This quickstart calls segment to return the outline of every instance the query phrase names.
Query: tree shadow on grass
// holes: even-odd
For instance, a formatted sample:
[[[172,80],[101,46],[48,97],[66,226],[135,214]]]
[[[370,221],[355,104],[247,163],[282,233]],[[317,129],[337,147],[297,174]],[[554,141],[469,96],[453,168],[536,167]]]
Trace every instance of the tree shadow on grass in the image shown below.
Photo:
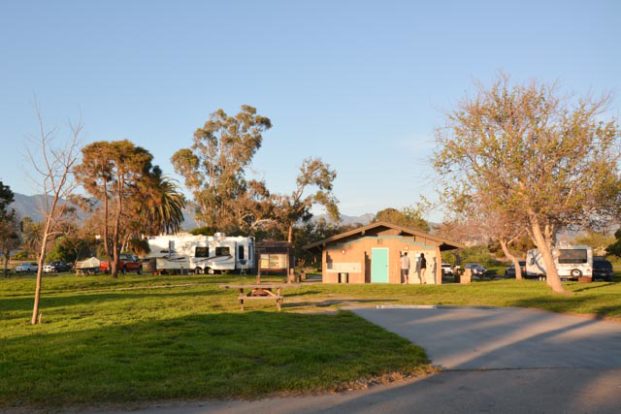
[[[295,297],[299,296],[316,295],[323,294],[326,292],[322,291],[316,290],[311,290],[300,292],[296,292],[290,293],[285,289],[283,293],[285,297]]]
[[[541,298],[539,297],[521,299],[509,304],[512,306],[530,308],[536,308],[561,313],[579,313],[586,314],[585,309],[593,309],[590,313],[597,318],[606,318],[611,317],[617,319],[621,319],[621,298],[618,299],[618,303],[612,305],[608,302],[604,302],[602,297],[598,296],[559,296]]]
[[[382,298],[372,299],[361,299],[349,298],[331,299],[319,301],[290,302],[287,302],[285,296],[285,300],[282,306],[288,309],[295,310],[295,308],[300,308],[312,306],[321,308],[324,307],[338,306],[349,305],[364,304],[375,303],[382,303],[399,302],[394,299],[386,299]]]
[[[41,300],[41,307],[44,309],[77,305],[81,305],[96,302],[100,302],[124,300],[133,300],[149,298],[167,298],[189,296],[223,296],[228,293],[223,290],[199,291],[194,290],[181,292],[167,292],[163,290],[157,290],[157,291],[141,293],[129,293],[125,291],[106,293],[85,293],[74,295],[56,295],[50,296],[43,293]],[[33,297],[18,297],[0,298],[0,309],[4,311],[22,311],[32,309]]]
[[[396,335],[383,330],[348,312],[341,312],[335,315],[261,312],[198,315],[166,320],[147,321],[121,326],[109,326],[88,330],[48,334],[40,333],[3,340],[3,374],[0,378],[0,407],[19,406],[65,406],[79,404],[175,399],[257,397],[280,391],[303,392],[337,389],[342,384],[391,372],[415,373],[427,362],[424,351]]]
[[[586,285],[583,287],[577,289],[571,290],[574,292],[581,292],[590,290],[603,288],[616,285],[616,283],[612,282],[607,282],[607,283],[595,285]]]

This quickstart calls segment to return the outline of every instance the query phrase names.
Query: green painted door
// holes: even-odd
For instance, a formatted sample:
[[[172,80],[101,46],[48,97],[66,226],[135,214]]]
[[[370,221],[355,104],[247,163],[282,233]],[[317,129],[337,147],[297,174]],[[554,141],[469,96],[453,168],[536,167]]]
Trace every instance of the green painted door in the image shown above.
[[[371,260],[371,283],[388,283],[389,265],[389,248],[372,248],[371,251],[372,255]]]

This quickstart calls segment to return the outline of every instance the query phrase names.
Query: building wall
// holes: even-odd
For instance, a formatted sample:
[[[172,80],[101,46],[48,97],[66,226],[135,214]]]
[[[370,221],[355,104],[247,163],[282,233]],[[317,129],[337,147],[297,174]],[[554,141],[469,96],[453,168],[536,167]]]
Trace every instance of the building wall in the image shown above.
[[[389,283],[400,284],[400,252],[407,252],[410,259],[410,267],[409,284],[420,284],[421,280],[416,265],[416,258],[420,253],[424,253],[427,263],[427,268],[424,279],[427,284],[441,284],[441,260],[440,251],[437,243],[420,237],[400,236],[392,229],[377,235],[363,236],[351,240],[329,244],[324,248],[322,256],[323,283],[338,283],[339,273],[348,273],[350,283],[360,284],[365,283],[371,283],[371,270],[372,248],[379,247],[388,248],[389,256],[389,264],[388,277]],[[436,262],[434,274],[434,258]]]

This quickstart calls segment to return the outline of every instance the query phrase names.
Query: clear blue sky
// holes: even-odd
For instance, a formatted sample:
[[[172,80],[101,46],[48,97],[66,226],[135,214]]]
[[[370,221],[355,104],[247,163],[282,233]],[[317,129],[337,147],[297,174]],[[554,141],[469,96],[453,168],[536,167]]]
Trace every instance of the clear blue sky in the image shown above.
[[[36,95],[49,126],[62,127],[67,119],[83,118],[89,141],[128,138],[150,150],[166,173],[174,175],[169,159],[177,149],[191,145],[192,134],[217,107],[234,114],[241,104],[252,104],[275,125],[264,137],[264,144],[255,159],[251,175],[265,179],[272,191],[291,191],[299,164],[307,156],[319,156],[339,171],[335,187],[344,214],[356,215],[389,207],[403,207],[415,203],[421,194],[435,200],[438,187],[429,160],[434,148],[433,128],[441,125],[443,117],[473,86],[474,79],[489,82],[501,69],[519,81],[535,78],[546,81],[559,81],[565,90],[579,93],[609,91],[616,94],[611,113],[618,115],[621,86],[621,1],[613,1],[334,1],[14,1],[0,1],[0,179],[19,192],[31,194],[35,191],[26,177],[25,136],[36,131],[32,102]],[[442,217],[438,210],[430,215],[433,220]]]

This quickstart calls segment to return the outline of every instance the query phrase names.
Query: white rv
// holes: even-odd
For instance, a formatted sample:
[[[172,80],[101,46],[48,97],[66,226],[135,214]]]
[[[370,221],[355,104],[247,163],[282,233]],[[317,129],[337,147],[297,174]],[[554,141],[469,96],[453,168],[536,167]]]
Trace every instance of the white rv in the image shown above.
[[[563,280],[574,279],[581,277],[592,277],[593,267],[593,253],[591,247],[582,245],[576,245],[572,246],[563,246],[553,249],[553,254],[554,262],[560,278]],[[546,270],[542,255],[537,249],[533,249],[527,251],[526,262],[526,277],[544,279],[546,274]]]
[[[233,237],[228,237],[221,233],[217,233],[213,236],[196,236],[188,234],[168,235],[157,236],[148,240],[150,251],[149,256],[157,260],[157,269],[183,270],[184,268],[199,274],[204,273],[210,274],[236,272],[244,273],[254,269],[254,239],[250,237],[239,236]]]

